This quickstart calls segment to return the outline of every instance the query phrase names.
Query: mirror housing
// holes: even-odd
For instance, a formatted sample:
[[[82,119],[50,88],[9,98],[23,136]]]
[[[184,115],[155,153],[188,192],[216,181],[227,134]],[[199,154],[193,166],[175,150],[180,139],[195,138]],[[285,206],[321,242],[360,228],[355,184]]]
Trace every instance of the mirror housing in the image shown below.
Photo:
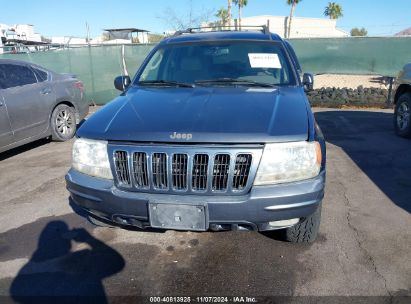
[[[114,86],[117,90],[124,91],[126,90],[131,83],[131,80],[129,76],[119,76],[114,79]]]
[[[314,84],[314,75],[311,73],[304,73],[303,75],[303,79],[302,81],[304,88],[305,91],[309,91],[313,90]]]

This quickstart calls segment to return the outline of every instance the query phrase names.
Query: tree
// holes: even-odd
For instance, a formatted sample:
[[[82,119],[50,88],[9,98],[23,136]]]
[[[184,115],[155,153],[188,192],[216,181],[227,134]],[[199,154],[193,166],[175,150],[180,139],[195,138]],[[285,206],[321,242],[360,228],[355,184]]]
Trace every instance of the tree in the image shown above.
[[[108,32],[103,32],[101,36],[101,41],[108,41],[110,40],[110,36]]]
[[[52,40],[41,35],[41,41],[47,43],[51,43]]]
[[[329,2],[328,5],[327,7],[326,5],[324,12],[324,16],[328,16],[331,19],[337,19],[343,16],[343,11],[341,5],[340,5],[337,3],[333,2]]]
[[[231,23],[231,19],[232,15],[231,12],[232,4],[232,0],[226,0],[228,1],[227,6],[228,20],[228,24],[230,27]]]
[[[224,8],[220,8],[217,12],[215,16],[219,18],[220,19],[219,21],[220,25],[225,26],[227,25],[228,19],[228,10]]]
[[[152,33],[148,33],[148,42],[151,43],[157,43],[161,41],[164,37],[164,35]]]
[[[203,7],[199,9],[194,9],[192,2],[192,0],[190,0],[188,5],[186,7],[186,13],[177,13],[174,9],[170,7],[166,7],[163,11],[157,18],[164,22],[169,29],[176,31],[196,27],[200,27],[202,23],[207,22],[215,13],[215,9],[207,9]]]
[[[248,0],[233,0],[233,3],[238,6],[238,14],[239,26],[240,31],[241,29],[241,9],[248,4]]]
[[[302,1],[303,0],[287,0],[287,4],[292,6],[291,7],[290,13],[288,26],[287,33],[287,38],[290,38],[291,28],[292,20],[295,8],[298,3]]]
[[[352,37],[353,36],[366,36],[368,35],[368,31],[363,27],[361,29],[354,27],[356,28],[351,29],[350,33]]]

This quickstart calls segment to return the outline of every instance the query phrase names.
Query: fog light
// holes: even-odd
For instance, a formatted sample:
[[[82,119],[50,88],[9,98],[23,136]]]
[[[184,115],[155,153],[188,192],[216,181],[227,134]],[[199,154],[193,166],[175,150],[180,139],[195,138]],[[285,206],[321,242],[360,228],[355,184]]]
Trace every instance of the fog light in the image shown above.
[[[291,226],[298,223],[300,219],[299,218],[295,218],[294,219],[284,220],[268,222],[271,227],[280,227]]]

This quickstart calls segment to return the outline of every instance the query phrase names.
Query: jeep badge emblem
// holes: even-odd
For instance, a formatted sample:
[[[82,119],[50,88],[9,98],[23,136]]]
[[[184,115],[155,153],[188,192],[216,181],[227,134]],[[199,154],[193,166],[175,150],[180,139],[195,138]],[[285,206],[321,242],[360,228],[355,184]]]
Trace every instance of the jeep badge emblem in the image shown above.
[[[180,139],[191,140],[192,138],[192,134],[190,133],[179,133],[175,132],[169,137],[172,139]]]

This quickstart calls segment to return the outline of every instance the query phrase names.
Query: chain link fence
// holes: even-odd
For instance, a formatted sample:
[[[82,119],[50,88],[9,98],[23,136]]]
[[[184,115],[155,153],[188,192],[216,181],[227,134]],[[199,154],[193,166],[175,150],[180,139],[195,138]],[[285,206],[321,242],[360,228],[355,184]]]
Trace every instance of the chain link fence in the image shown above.
[[[83,81],[85,87],[86,95],[91,104],[104,104],[119,95],[118,91],[114,89],[113,82],[114,78],[119,75],[123,75],[128,72],[132,77],[142,62],[149,52],[154,46],[154,44],[131,44],[129,45],[113,45],[83,46],[62,48],[41,52],[10,54],[0,54],[0,58],[16,59],[28,61],[39,65],[59,73],[67,73],[74,74]]]
[[[388,106],[390,91],[393,79],[404,65],[411,61],[411,37],[351,37],[347,38],[332,38],[292,39],[288,40],[293,46],[301,62],[304,71],[315,73],[314,91],[308,93],[309,100],[314,106],[342,107],[346,105],[353,106],[367,106],[384,107]]]
[[[393,78],[388,76],[374,75],[360,75],[338,74],[317,74],[314,79],[314,90],[307,93],[310,101],[313,106],[319,106],[334,107],[338,108],[346,106],[371,107],[385,108],[390,106],[389,94],[391,83]]]
[[[390,81],[406,63],[411,62],[411,37],[382,37],[378,38],[366,37],[351,37],[349,38],[326,38],[290,39],[289,41],[293,46],[301,63],[304,72],[312,72],[315,76],[314,91],[309,93],[309,98],[314,105],[330,105],[341,106],[348,103],[384,105],[387,99]],[[131,44],[129,45],[107,45],[74,47],[23,54],[0,54],[0,58],[7,58],[24,60],[32,62],[61,73],[69,73],[76,74],[84,83],[90,103],[103,104],[118,96],[118,92],[113,87],[113,78],[126,72],[132,77],[144,59],[155,44]]]

